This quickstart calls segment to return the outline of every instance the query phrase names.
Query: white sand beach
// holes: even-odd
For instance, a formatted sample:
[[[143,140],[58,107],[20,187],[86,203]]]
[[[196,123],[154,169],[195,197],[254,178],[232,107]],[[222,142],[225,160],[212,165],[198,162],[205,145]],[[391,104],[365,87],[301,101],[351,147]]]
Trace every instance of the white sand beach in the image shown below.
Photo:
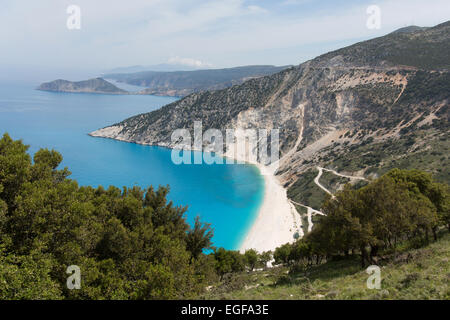
[[[301,218],[293,205],[289,202],[286,191],[280,184],[277,177],[274,174],[273,170],[261,164],[255,164],[259,169],[265,180],[265,191],[263,203],[260,209],[257,217],[253,225],[241,245],[240,249],[241,253],[248,249],[254,249],[259,252],[273,250],[283,244],[294,241],[294,234],[298,232],[302,236],[301,222]]]
[[[301,228],[301,217],[296,210],[294,206],[287,198],[287,191],[283,188],[275,174],[275,166],[266,166],[261,164],[256,161],[256,155],[248,155],[248,150],[240,148],[233,144],[229,144],[227,153],[223,156],[236,160],[241,163],[247,163],[255,165],[259,170],[265,181],[265,189],[263,202],[260,208],[256,219],[240,246],[240,251],[243,252],[248,249],[254,249],[259,252],[272,250],[286,243],[295,241],[294,236],[297,232],[302,237],[304,232]],[[123,128],[119,126],[113,126],[90,133],[91,136],[98,136],[111,138],[119,140],[127,141],[128,137],[119,134]],[[237,133],[237,140],[245,139]],[[289,152],[284,158],[287,158],[292,154]],[[302,140],[300,136],[298,141]]]
[[[272,250],[286,243],[295,241],[294,236],[297,233],[303,237],[303,232],[301,228],[301,217],[291,202],[287,199],[287,191],[280,183],[275,174],[279,164],[290,156],[290,152],[277,162],[269,166],[265,166],[257,161],[256,149],[241,147],[246,145],[245,138],[242,130],[236,130],[234,134],[236,139],[234,143],[227,143],[227,151],[224,156],[236,160],[241,163],[247,163],[255,165],[259,170],[264,179],[264,198],[257,217],[240,246],[240,252],[250,249],[254,249],[260,252]],[[300,135],[299,141],[302,139]]]

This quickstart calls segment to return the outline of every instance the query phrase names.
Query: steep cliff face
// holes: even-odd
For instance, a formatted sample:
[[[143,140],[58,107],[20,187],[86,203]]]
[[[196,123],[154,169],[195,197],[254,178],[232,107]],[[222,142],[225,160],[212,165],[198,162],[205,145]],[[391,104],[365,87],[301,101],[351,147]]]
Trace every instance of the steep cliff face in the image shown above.
[[[153,112],[136,116],[115,125],[95,131],[91,135],[139,143],[172,147],[171,134],[176,129],[185,128],[192,131],[194,121],[199,120],[203,121],[203,131],[213,127],[220,130],[257,128],[280,129],[281,165],[277,173],[287,187],[293,186],[302,175],[317,165],[363,174],[379,174],[393,166],[407,167],[412,165],[411,158],[423,157],[423,163],[415,163],[416,167],[427,169],[444,179],[448,179],[448,172],[438,172],[439,168],[448,164],[448,128],[450,87],[449,62],[449,40],[450,22],[433,28],[413,30],[391,34],[326,54],[308,62],[273,75],[247,81],[241,85],[217,91],[194,94]],[[437,157],[427,155],[434,152],[444,154]]]
[[[96,78],[83,81],[74,82],[61,79],[46,83],[41,84],[37,89],[44,91],[64,92],[83,93],[95,93],[118,94],[128,94],[128,92],[119,88],[107,81],[101,78]]]

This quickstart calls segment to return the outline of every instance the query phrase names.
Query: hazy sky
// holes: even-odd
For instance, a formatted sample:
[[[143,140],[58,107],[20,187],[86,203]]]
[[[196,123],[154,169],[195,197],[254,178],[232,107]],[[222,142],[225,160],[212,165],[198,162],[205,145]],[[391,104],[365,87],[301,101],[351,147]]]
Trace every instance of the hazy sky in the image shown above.
[[[298,64],[319,54],[362,40],[379,36],[408,25],[432,26],[450,19],[450,0],[398,0],[371,1],[359,0],[189,0],[0,0],[0,77],[23,76],[24,69],[47,78],[66,73],[75,77],[85,73],[96,73],[116,67],[139,65],[150,65],[170,62],[203,67],[226,67],[251,64]],[[366,28],[367,15],[366,10],[369,5],[378,5],[381,10],[381,30]],[[81,10],[81,30],[69,30],[66,25],[69,15],[66,11],[69,5],[78,5]]]

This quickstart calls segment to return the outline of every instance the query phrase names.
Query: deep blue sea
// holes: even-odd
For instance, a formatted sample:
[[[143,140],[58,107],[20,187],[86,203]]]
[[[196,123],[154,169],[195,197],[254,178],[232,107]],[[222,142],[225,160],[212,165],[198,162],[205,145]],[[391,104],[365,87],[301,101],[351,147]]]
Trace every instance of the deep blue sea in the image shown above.
[[[38,91],[34,89],[38,84],[10,84],[0,83],[0,134],[7,132],[15,139],[22,139],[25,144],[29,145],[31,154],[42,148],[54,149],[60,152],[64,158],[61,168],[67,166],[72,173],[71,178],[76,179],[80,185],[105,186],[113,185],[118,187],[138,185],[144,187],[149,186],[170,185],[169,199],[176,205],[189,206],[187,217],[191,224],[195,216],[199,215],[202,221],[211,223],[214,229],[214,246],[237,249],[255,219],[264,194],[264,181],[257,168],[251,165],[176,165],[171,162],[171,150],[164,148],[140,145],[99,138],[89,137],[87,133],[118,122],[126,118],[137,114],[152,111],[177,99],[169,97],[64,93],[55,93]]]

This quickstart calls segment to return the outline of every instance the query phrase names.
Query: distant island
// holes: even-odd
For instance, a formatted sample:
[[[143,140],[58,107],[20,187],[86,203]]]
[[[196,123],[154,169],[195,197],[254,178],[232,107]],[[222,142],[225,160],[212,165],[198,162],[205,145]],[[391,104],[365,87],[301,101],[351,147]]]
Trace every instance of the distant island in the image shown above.
[[[207,91],[224,89],[235,85],[239,85],[250,79],[254,79],[274,74],[291,67],[287,66],[253,65],[255,66],[244,66],[232,68],[185,71],[148,71],[129,73],[116,73],[106,74],[100,77],[83,81],[74,82],[60,79],[42,84],[37,88],[38,90],[58,92],[93,93],[106,94],[125,94],[148,95],[182,97],[195,93]],[[104,79],[104,78],[127,84],[144,87],[139,92],[129,92],[118,87]]]
[[[42,84],[36,89],[44,91],[61,92],[84,93],[114,94],[129,94],[129,92],[125,90],[119,88],[111,83],[107,81],[102,78],[96,78],[87,80],[75,82],[60,79]]]

